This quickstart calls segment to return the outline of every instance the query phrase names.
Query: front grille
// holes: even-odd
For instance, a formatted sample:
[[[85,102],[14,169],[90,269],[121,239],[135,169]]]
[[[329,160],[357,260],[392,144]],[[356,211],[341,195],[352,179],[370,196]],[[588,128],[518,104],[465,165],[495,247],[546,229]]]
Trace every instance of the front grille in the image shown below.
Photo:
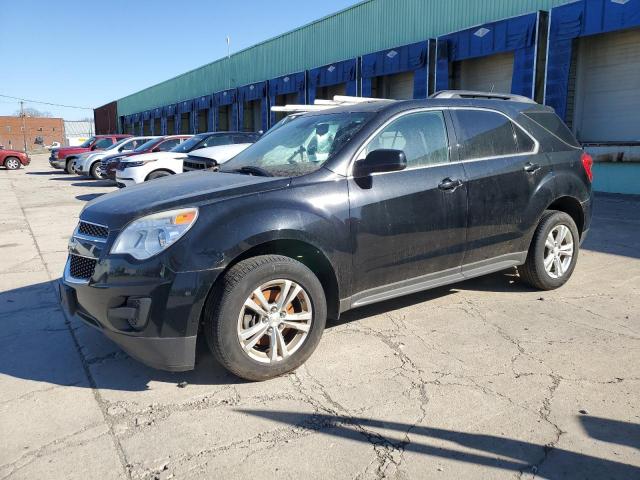
[[[78,228],[78,233],[89,236],[97,238],[108,238],[108,227],[94,224],[86,222],[80,221]]]
[[[91,258],[83,257],[71,254],[70,257],[70,267],[69,271],[70,275],[74,278],[87,280],[90,279],[94,272],[97,260]]]
[[[202,170],[206,168],[206,165],[203,163],[185,160],[183,163],[183,169],[186,170]]]

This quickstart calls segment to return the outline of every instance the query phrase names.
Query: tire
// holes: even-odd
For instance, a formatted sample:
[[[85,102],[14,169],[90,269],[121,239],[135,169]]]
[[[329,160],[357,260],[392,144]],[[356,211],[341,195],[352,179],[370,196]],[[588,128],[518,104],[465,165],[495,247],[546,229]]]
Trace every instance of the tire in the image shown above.
[[[242,378],[253,381],[261,381],[276,377],[295,369],[304,363],[314,351],[319,343],[326,324],[326,299],[321,283],[311,270],[301,263],[291,258],[277,255],[256,256],[240,262],[226,273],[208,299],[204,311],[204,329],[208,345],[216,359],[229,371]],[[263,306],[253,292],[272,283],[270,290],[262,290],[265,301],[271,305],[268,320],[244,304],[254,298],[259,307]],[[286,287],[279,281],[296,283],[301,289],[297,295],[293,283],[286,296],[295,295],[279,312],[276,305]],[[281,355],[272,360],[274,349],[270,347],[273,335],[282,340],[291,354],[286,354],[278,341],[275,351]],[[244,348],[241,344],[240,332],[253,328],[268,329],[246,338]],[[303,326],[292,328],[278,322],[301,325],[305,317],[309,319],[305,325],[306,332],[299,330]],[[249,346],[257,337],[260,341],[253,348]],[[298,314],[300,322],[286,319],[292,319]]]
[[[91,165],[90,170],[90,174],[93,179],[98,180],[102,178],[102,176],[98,174],[98,169],[100,166],[100,161],[96,161]]]
[[[17,170],[20,168],[21,164],[20,160],[18,158],[14,157],[7,157],[5,160],[4,165],[7,170]]]
[[[517,268],[519,275],[523,281],[540,290],[550,290],[558,288],[565,284],[572,275],[578,258],[580,237],[574,220],[567,213],[556,211],[546,211],[543,215],[533,236],[525,264]],[[564,231],[562,227],[567,229],[564,239],[559,242],[555,242]],[[570,258],[569,257],[568,239],[569,233],[572,246]],[[545,267],[545,259],[546,257],[549,268]],[[551,250],[552,244],[558,247]],[[553,258],[557,256],[558,262]]]
[[[66,159],[65,170],[67,174],[72,174],[76,173],[72,170],[72,165],[74,160],[76,159],[72,158],[70,159]]]
[[[161,171],[155,171],[151,173],[147,176],[147,180],[152,180],[172,175],[172,173],[165,171],[159,170]]]

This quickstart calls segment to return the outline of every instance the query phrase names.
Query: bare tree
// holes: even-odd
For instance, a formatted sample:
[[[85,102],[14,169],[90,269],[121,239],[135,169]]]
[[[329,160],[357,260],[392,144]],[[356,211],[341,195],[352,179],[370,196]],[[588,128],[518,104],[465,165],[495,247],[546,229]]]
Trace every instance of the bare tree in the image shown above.
[[[35,108],[31,107],[25,107],[24,110],[24,115],[28,117],[52,117],[51,113],[47,111],[41,111]],[[13,114],[16,116],[21,116],[22,112],[18,110]]]

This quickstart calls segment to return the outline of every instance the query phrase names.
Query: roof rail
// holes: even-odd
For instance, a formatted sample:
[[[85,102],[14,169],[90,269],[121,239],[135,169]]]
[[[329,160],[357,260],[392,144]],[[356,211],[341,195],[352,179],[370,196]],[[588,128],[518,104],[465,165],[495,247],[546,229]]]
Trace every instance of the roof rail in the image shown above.
[[[507,93],[488,92],[460,90],[444,90],[433,93],[429,98],[436,99],[492,99],[536,104],[535,101],[527,97],[519,95]]]

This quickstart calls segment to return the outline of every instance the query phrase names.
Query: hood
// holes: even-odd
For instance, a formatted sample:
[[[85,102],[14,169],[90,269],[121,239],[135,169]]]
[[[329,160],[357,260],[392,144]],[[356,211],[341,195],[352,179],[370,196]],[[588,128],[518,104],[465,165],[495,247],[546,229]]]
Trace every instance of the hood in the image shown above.
[[[2,148],[4,149],[0,149],[0,153],[4,154],[6,153],[14,155],[22,156],[26,156],[26,154],[24,152],[12,149],[6,149]]]
[[[133,160],[138,161],[152,160],[171,159],[183,159],[187,156],[185,153],[171,152],[151,152],[149,153],[137,154]]]
[[[57,150],[58,155],[61,156],[66,156],[70,154],[81,153],[90,151],[90,148],[80,147],[62,147]]]
[[[97,198],[88,203],[80,216],[82,220],[109,226],[111,230],[120,229],[134,219],[150,214],[176,208],[204,205],[232,197],[258,193],[284,188],[290,183],[290,178],[274,177],[264,177],[227,173],[201,172],[191,172],[162,178],[123,189]]]
[[[250,146],[250,142],[245,144],[233,144],[209,147],[195,150],[189,153],[189,156],[197,157],[201,157],[217,161],[219,163],[223,163],[229,160]]]

